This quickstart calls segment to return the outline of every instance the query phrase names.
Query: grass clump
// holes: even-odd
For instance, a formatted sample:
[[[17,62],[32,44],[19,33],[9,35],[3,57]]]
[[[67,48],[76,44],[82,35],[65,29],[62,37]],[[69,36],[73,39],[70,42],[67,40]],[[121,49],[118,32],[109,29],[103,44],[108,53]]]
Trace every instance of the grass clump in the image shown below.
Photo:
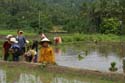
[[[66,35],[62,36],[63,41],[66,42],[75,42],[79,41],[88,42],[120,42],[123,41],[121,42],[125,41],[125,37],[124,39],[125,36],[120,36],[112,34],[82,34],[77,33],[70,35]]]

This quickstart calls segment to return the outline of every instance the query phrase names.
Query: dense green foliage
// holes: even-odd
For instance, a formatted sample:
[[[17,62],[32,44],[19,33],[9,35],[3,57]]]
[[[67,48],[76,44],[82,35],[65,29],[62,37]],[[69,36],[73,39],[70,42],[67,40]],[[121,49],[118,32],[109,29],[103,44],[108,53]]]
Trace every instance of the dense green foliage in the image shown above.
[[[3,28],[15,29],[20,28],[32,29],[36,31],[36,32],[49,31],[51,30],[53,26],[58,26],[58,25],[63,27],[63,29],[69,32],[91,33],[102,33],[106,34],[110,33],[117,34],[121,34],[125,33],[124,25],[125,21],[125,4],[124,6],[125,1],[123,0],[0,0],[0,27]]]

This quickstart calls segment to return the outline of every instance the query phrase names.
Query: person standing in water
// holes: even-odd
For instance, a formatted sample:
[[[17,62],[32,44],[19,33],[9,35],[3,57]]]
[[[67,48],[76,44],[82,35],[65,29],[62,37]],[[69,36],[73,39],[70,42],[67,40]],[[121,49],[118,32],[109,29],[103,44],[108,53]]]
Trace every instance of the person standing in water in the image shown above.
[[[20,46],[22,52],[22,56],[25,52],[26,40],[24,36],[23,35],[24,32],[22,31],[17,31],[17,35],[18,34],[16,38],[18,42],[19,47]]]
[[[7,40],[4,42],[3,47],[3,52],[4,56],[3,57],[4,61],[7,61],[9,57],[9,50],[11,46],[10,41],[11,36],[12,37],[11,33],[10,35],[7,35],[6,38]]]
[[[55,59],[54,52],[52,48],[53,47],[48,46],[52,43],[51,42],[49,39],[45,38],[43,39],[42,39],[40,43],[42,47],[41,47],[38,60],[39,63],[44,63],[51,64],[55,64]]]
[[[18,40],[17,42],[16,38],[12,37],[14,38],[10,38],[11,45],[10,52],[12,53],[13,57],[13,61],[19,61],[19,57],[21,54],[21,49],[19,45],[18,44]]]
[[[27,61],[28,62],[32,62],[36,63],[37,61],[37,53],[33,48],[32,50],[32,46],[29,46],[28,48],[29,50],[24,54],[26,62]]]

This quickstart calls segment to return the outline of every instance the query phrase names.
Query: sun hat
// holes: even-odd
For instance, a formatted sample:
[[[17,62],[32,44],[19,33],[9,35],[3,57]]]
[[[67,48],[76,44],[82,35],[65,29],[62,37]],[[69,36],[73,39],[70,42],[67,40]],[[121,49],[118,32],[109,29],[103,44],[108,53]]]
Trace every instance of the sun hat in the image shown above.
[[[10,34],[5,37],[8,39],[14,35],[12,35]]]
[[[23,34],[24,33],[21,29],[19,32],[19,34]]]
[[[26,39],[26,43],[29,44],[31,42],[27,40]]]
[[[47,38],[46,37],[44,38],[39,42],[42,43],[47,42],[51,44],[51,41]]]
[[[10,42],[18,43],[19,42],[15,39],[17,38],[12,37],[14,38],[10,38]]]

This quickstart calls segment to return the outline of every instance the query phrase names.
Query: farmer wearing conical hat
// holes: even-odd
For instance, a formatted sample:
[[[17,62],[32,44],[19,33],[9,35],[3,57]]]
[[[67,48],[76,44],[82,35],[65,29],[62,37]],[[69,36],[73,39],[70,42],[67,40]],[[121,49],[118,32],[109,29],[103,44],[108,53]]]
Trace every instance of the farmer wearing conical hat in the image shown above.
[[[45,38],[43,39],[42,39],[40,43],[42,46],[40,50],[38,61],[40,63],[47,63],[51,64],[55,63],[55,58],[53,49],[49,46],[51,43],[51,41],[49,39]]]
[[[10,38],[11,45],[10,52],[12,53],[13,57],[13,61],[19,61],[19,57],[21,54],[21,49],[19,45],[18,44],[18,40],[17,42],[16,38],[12,37],[13,38]]]

